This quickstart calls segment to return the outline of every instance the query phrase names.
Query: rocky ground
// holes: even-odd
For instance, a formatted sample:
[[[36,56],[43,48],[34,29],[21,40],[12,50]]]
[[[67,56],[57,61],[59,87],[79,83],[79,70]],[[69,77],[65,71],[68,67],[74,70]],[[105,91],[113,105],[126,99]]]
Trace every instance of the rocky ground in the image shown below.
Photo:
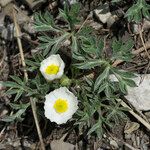
[[[21,37],[25,57],[30,58],[32,54],[36,53],[39,49],[37,47],[39,43],[37,38],[37,34],[34,29],[33,24],[34,20],[33,17],[35,13],[41,11],[43,12],[47,10],[51,12],[55,18],[59,7],[63,9],[63,1],[39,0],[36,1],[32,0],[0,0],[0,120],[9,114],[13,113],[9,105],[8,104],[13,101],[14,97],[5,94],[6,90],[2,83],[10,79],[10,75],[14,75],[23,76],[21,62],[17,41],[17,35],[15,35],[13,9],[17,10],[16,16],[21,32],[20,39]],[[148,128],[138,119],[131,114],[127,112],[127,119],[118,123],[112,130],[108,130],[103,136],[101,140],[94,136],[79,135],[77,129],[72,127],[71,123],[66,125],[58,126],[56,124],[45,122],[41,116],[40,117],[41,112],[38,112],[40,120],[40,125],[43,138],[46,149],[59,150],[74,150],[72,149],[81,150],[108,150],[112,149],[116,150],[120,149],[131,150],[150,150],[150,133]],[[143,30],[141,31],[136,23],[129,23],[123,16],[124,12],[128,6],[125,2],[120,3],[116,8],[108,3],[106,4],[100,2],[100,0],[81,0],[80,2],[82,7],[81,16],[85,22],[87,24],[94,28],[97,35],[99,35],[105,39],[106,43],[106,50],[108,56],[111,48],[107,47],[111,41],[112,37],[120,37],[124,40],[127,40],[131,35],[134,39],[135,47],[133,51],[134,55],[133,61],[129,63],[119,62],[115,65],[120,68],[142,74],[150,74],[149,52],[150,48],[150,21],[145,19],[141,24]],[[11,122],[11,123],[0,121],[0,149],[7,150],[21,150],[40,149],[40,144],[31,109],[29,107],[25,116],[23,122]],[[137,114],[146,120],[150,124],[150,113],[148,110],[144,111],[140,111],[135,109]],[[104,14],[99,14],[103,9],[107,12]],[[77,1],[69,1],[70,5]],[[38,106],[39,108],[42,104]]]

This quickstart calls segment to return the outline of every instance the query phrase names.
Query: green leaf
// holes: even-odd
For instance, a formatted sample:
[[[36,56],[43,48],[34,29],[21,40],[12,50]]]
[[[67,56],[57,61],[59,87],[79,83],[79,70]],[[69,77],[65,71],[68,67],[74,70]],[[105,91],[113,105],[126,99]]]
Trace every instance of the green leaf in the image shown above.
[[[122,0],[113,0],[110,2],[115,3],[120,2]]]
[[[134,87],[138,86],[136,84],[136,83],[131,79],[136,77],[136,75],[130,72],[127,72],[122,70],[118,70],[115,68],[111,68],[111,72],[115,75],[118,80],[119,84],[119,89],[120,87],[121,92],[126,93],[127,91],[127,86]]]
[[[72,36],[72,48],[73,52],[77,52],[78,50],[77,38],[74,36]]]
[[[135,82],[133,80],[124,78],[123,81],[124,79],[125,84],[131,87],[136,87],[137,86]]]
[[[14,109],[18,110],[16,113],[10,116],[7,116],[1,119],[0,120],[6,122],[12,122],[16,120],[21,121],[24,119],[21,117],[25,112],[26,110],[30,105],[30,103],[24,104],[18,104],[10,103],[9,105]]]
[[[124,42],[123,42],[119,40],[120,41],[114,40],[113,39],[112,45],[113,53],[113,57],[111,58],[116,59],[127,61],[131,60],[132,56],[132,52],[131,54],[132,51],[131,51],[134,45],[134,44],[133,40],[129,39],[128,41]]]
[[[11,107],[12,108],[16,110],[23,109],[27,109],[30,105],[30,103],[22,104],[9,103],[9,104]]]
[[[16,115],[10,115],[12,116],[7,116],[1,119],[0,120],[4,122],[12,122],[16,119]]]
[[[78,13],[80,9],[80,5],[78,3],[71,5],[71,8],[68,8],[70,7],[66,4],[68,3],[65,3],[64,10],[60,9],[59,10],[59,15],[64,18],[64,20],[68,23],[71,30],[73,30],[75,25],[75,24],[79,22],[78,19]]]
[[[92,53],[93,54],[94,52],[94,55],[97,51],[96,43],[96,39],[93,37],[87,37],[89,38],[83,37],[81,41],[82,41],[81,47],[82,49],[83,50],[87,53]]]
[[[94,59],[96,60],[91,60],[80,63],[76,64],[74,64],[77,68],[82,69],[89,69],[93,68],[97,66],[100,66],[106,62],[102,60],[98,60]]]
[[[101,125],[99,121],[97,123],[93,125],[91,129],[88,131],[87,135],[89,135],[94,132],[98,129],[99,129]]]
[[[17,76],[10,76],[11,78],[19,84],[22,85],[24,85],[24,82]]]
[[[121,41],[113,40],[112,45],[112,47],[114,52],[118,52],[120,49],[122,45],[122,42]]]
[[[18,89],[15,89],[11,88],[4,93],[7,95],[12,95],[17,93],[18,91]]]
[[[76,51],[73,51],[72,56],[74,59],[81,61],[85,61],[86,59],[83,55]]]
[[[51,15],[48,11],[46,13],[42,15],[41,13],[36,13],[34,17],[35,21],[35,23],[34,27],[36,31],[50,31],[57,32],[61,32],[61,30],[57,28],[56,27],[54,23],[53,17]]]
[[[50,51],[50,54],[54,54],[57,53],[57,52],[61,46],[63,42],[69,38],[70,37],[70,33],[66,32],[64,32],[61,36],[52,38],[47,36],[40,36],[39,38],[40,42],[39,49],[43,49],[44,50],[43,55],[46,56]]]
[[[20,91],[19,89],[15,97],[14,101],[17,101],[21,96],[23,94],[24,90],[20,89]]]
[[[142,19],[142,15],[147,18],[150,18],[150,12],[149,14],[150,6],[150,5],[147,4],[145,0],[138,0],[136,4],[132,4],[134,5],[128,9],[126,13],[125,17],[127,17],[129,21],[135,21],[137,23],[141,21]]]
[[[54,39],[55,43],[52,48],[50,52],[50,54],[54,54],[57,53],[57,52],[61,46],[62,43],[70,37],[70,33],[67,32],[65,33],[61,36],[57,38]]]
[[[10,81],[6,81],[2,83],[4,84],[3,85],[7,87],[16,88],[22,87],[20,85],[14,82]]]
[[[102,56],[102,54],[104,47],[104,42],[101,38],[98,43],[97,50],[96,51],[99,56]]]
[[[37,67],[41,66],[40,65],[40,64],[41,63],[37,62],[27,59],[25,60],[25,61],[28,66]]]
[[[101,84],[98,89],[98,93],[102,93],[100,92],[105,91],[103,90],[107,88],[106,87],[108,86],[108,84],[104,82],[104,83]]]
[[[97,78],[94,85],[94,91],[96,91],[100,86],[103,81],[104,80],[108,78],[110,67],[106,67],[104,70]]]
[[[120,79],[119,82],[119,87],[122,93],[126,94],[127,92],[127,87],[124,81]]]
[[[92,36],[90,34],[92,33],[93,29],[92,27],[87,26],[83,26],[80,30],[80,32],[78,32],[77,31],[76,36],[78,36],[81,41],[82,39],[82,37],[87,37],[88,39],[88,36]]]
[[[71,10],[70,8],[69,15],[73,18],[71,19],[76,19],[77,22],[77,17],[78,17],[80,9],[80,4],[78,3],[73,4],[71,6]]]
[[[134,74],[135,73],[124,71],[126,70],[120,70],[116,68],[113,68],[111,69],[112,73],[116,73],[122,77],[125,78],[134,78],[138,76]]]

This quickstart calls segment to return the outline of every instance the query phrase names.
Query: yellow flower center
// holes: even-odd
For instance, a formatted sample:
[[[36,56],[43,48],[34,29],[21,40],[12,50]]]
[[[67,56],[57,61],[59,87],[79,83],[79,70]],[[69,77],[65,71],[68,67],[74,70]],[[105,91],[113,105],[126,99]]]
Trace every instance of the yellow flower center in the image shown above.
[[[50,75],[54,74],[55,76],[59,71],[59,66],[52,64],[50,65],[46,68],[45,73]]]
[[[67,111],[68,109],[68,104],[67,100],[59,98],[60,99],[57,99],[53,107],[54,107],[55,111],[58,113],[63,113]]]

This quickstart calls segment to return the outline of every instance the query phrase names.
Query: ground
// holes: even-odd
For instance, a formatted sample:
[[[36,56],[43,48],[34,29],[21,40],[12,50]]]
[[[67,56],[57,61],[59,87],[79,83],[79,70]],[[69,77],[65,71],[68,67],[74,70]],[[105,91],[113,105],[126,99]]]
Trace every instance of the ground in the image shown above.
[[[21,29],[21,34],[20,36],[24,52],[25,58],[31,58],[31,55],[39,51],[37,47],[39,43],[38,38],[38,33],[35,32],[33,25],[33,16],[36,12],[43,11],[50,11],[54,17],[57,17],[58,8],[63,8],[63,1],[53,2],[46,0],[34,2],[31,0],[20,1],[16,0],[13,1],[9,1],[4,4],[0,0],[0,29],[1,33],[0,38],[0,149],[10,150],[13,149],[20,150],[40,149],[40,144],[31,107],[27,108],[26,112],[23,117],[25,119],[22,121],[7,122],[1,121],[4,117],[14,112],[8,104],[14,100],[14,96],[9,96],[6,94],[7,88],[2,85],[3,82],[11,80],[10,75],[23,76],[23,71],[17,40],[17,36],[14,31],[14,27],[12,11],[15,8],[17,12],[16,18]],[[126,112],[127,119],[119,122],[112,129],[105,127],[107,132],[103,135],[101,139],[97,138],[95,134],[88,136],[83,132],[81,134],[77,127],[72,127],[73,122],[68,123],[60,126],[47,120],[43,119],[43,114],[40,108],[44,106],[42,102],[37,105],[37,112],[44,143],[47,150],[50,149],[50,143],[51,145],[51,149],[56,150],[66,149],[93,150],[121,149],[130,150],[146,150],[150,149],[150,137],[149,130],[137,119],[128,112]],[[130,23],[122,16],[122,12],[128,7],[127,3],[121,2],[116,8],[110,4],[110,11],[117,15],[118,19],[114,23],[109,22],[103,23],[98,18],[96,14],[92,16],[88,17],[87,16],[101,5],[101,0],[95,0],[93,1],[90,0],[86,1],[80,1],[82,8],[81,15],[83,20],[85,20],[85,24],[89,24],[95,29],[94,33],[105,39],[105,46],[106,55],[111,55],[111,50],[109,46],[112,41],[112,38],[120,38],[125,41],[131,36],[134,40],[134,51],[136,51],[133,60],[129,63],[121,62],[114,64],[119,68],[120,68],[142,74],[147,74],[150,72],[149,63],[149,52],[147,52],[150,48],[150,21],[145,20],[140,24],[143,28],[141,34],[136,30],[137,24],[135,23]],[[137,114],[147,120],[148,124],[150,119],[150,115],[149,111],[143,112],[139,111]],[[27,96],[22,95],[22,102],[28,102]],[[63,148],[63,141],[66,143],[65,148]],[[67,53],[67,62],[70,62],[69,58]],[[67,143],[73,144],[71,146]],[[28,20],[32,19],[32,21]]]

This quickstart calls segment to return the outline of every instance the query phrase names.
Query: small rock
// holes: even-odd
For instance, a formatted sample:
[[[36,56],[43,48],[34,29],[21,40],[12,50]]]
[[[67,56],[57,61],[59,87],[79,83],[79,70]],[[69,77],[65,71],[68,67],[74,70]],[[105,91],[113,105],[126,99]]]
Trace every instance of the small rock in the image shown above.
[[[31,50],[31,54],[34,55],[39,51],[41,50],[37,47],[36,48]]]
[[[19,10],[21,11],[17,12],[19,13],[16,13],[16,19],[18,23],[19,24],[23,24],[29,22],[31,20],[29,16],[28,17],[28,12],[26,10],[20,10],[21,9],[16,6],[15,7]],[[14,4],[10,3],[5,7],[4,6],[3,12],[6,14],[4,15],[8,15],[13,21],[13,15],[12,11],[13,13]]]
[[[150,21],[146,19],[145,20],[144,18],[142,27],[144,31],[150,29]],[[139,26],[138,24],[132,24],[132,27],[133,33],[138,34],[139,34],[139,29],[140,31]]]
[[[4,22],[5,14],[6,13],[2,12],[0,14],[0,27],[3,27],[4,26]]]
[[[62,43],[62,46],[69,46],[71,43],[71,41],[67,39],[67,40]]]
[[[63,137],[61,139],[57,140],[53,140],[50,144],[51,149],[54,150],[74,150],[75,149],[75,145],[65,142],[64,141],[65,138],[67,134],[63,135]]]
[[[145,30],[150,29],[150,20],[144,19],[143,24],[143,29]]]
[[[21,145],[19,138],[18,140],[14,141],[12,145],[14,146],[12,147],[15,147],[19,149],[19,145],[20,147]]]
[[[0,112],[0,116],[1,118],[6,116],[8,113],[9,112],[7,108],[1,108],[2,110]]]
[[[63,6],[64,5],[66,1],[69,5],[72,5],[78,2],[76,1],[78,0],[66,0],[68,1],[64,0],[60,0],[60,2]]]
[[[128,95],[125,96],[126,98],[136,109],[146,111],[150,110],[150,74],[145,74],[147,75],[137,75],[137,77],[133,79],[137,85],[137,87],[128,87],[127,89],[128,91]]]
[[[30,7],[30,8],[34,9],[35,7],[37,10],[37,6],[38,7],[44,3],[45,2],[47,1],[45,0],[36,0],[38,1],[32,0],[26,0],[26,1]]]
[[[103,28],[103,25],[99,23],[95,22],[94,23],[92,19],[91,23],[90,21],[88,25],[95,29],[95,30],[99,30]]]
[[[5,27],[1,32],[1,37],[5,39],[6,40],[11,41],[13,37],[14,25],[13,24],[9,24],[6,29]]]
[[[104,4],[102,5],[97,9],[93,11],[95,12],[93,12],[96,18],[103,23],[107,23],[108,19],[113,15],[110,13],[109,6],[108,4]]]
[[[11,0],[0,0],[0,5],[3,7],[7,5],[9,3],[13,1]]]
[[[111,15],[108,19],[107,22],[107,26],[110,27],[114,24],[113,23],[119,18],[115,15]]]
[[[51,145],[51,149],[54,150],[74,150],[75,146],[69,143],[64,142],[59,140],[55,140],[53,141],[52,141],[50,145]]]
[[[114,140],[110,140],[110,144],[113,148],[114,149],[118,149],[119,147],[116,141]]]
[[[125,139],[127,140],[131,139],[131,134],[125,134]]]

